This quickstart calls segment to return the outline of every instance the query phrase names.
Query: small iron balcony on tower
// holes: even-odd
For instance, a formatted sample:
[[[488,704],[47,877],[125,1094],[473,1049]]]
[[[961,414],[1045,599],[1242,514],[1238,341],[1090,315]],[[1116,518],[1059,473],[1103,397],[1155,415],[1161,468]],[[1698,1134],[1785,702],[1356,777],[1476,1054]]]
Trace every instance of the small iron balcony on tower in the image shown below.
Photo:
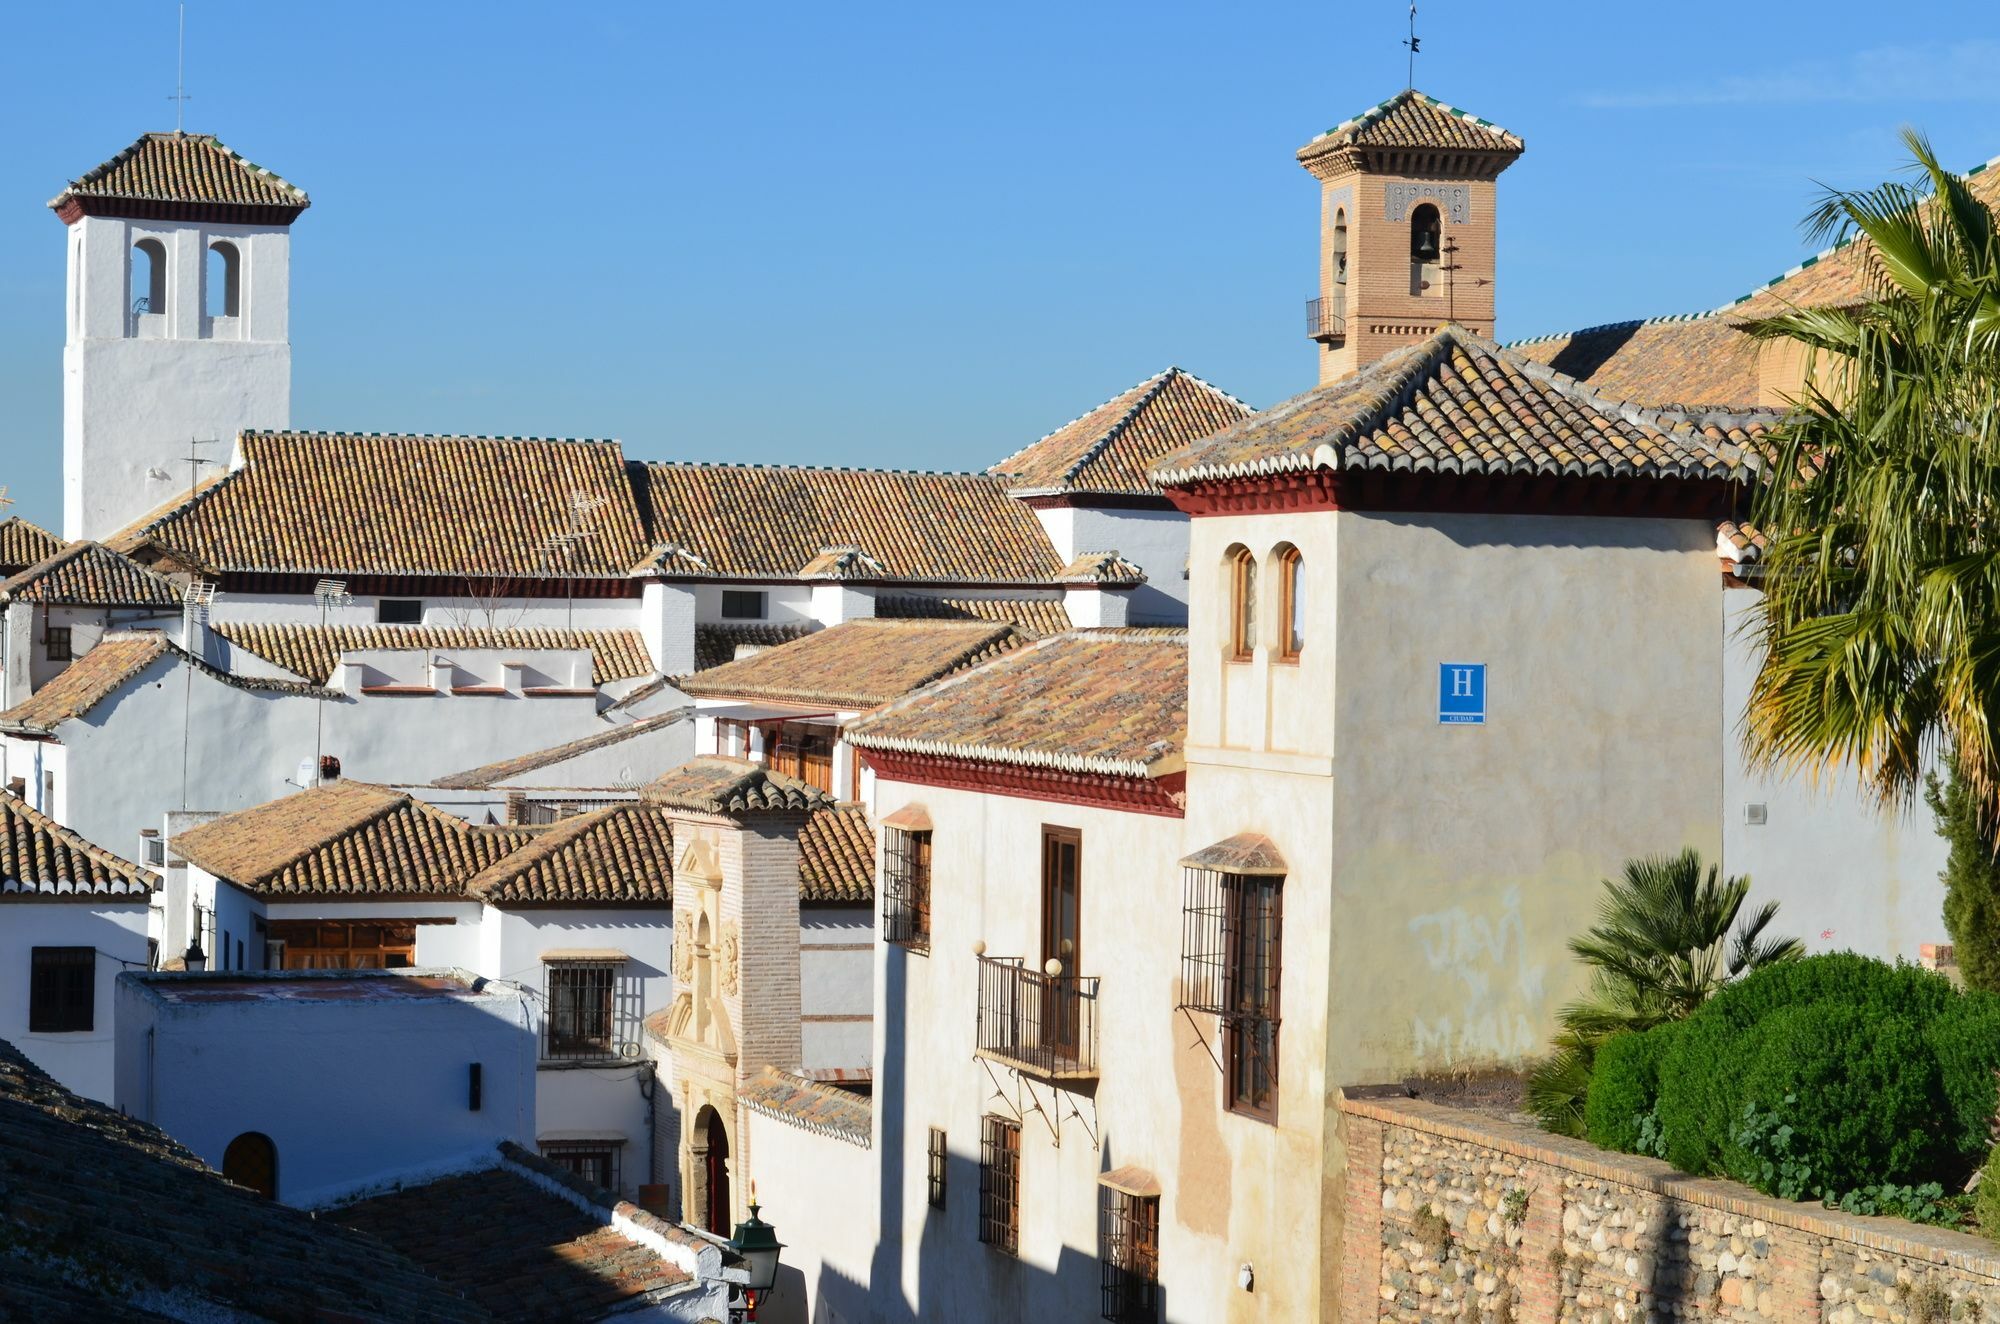
[[[1344,297],[1331,298],[1315,298],[1308,301],[1306,307],[1307,330],[1309,338],[1328,344],[1345,342],[1345,304]]]

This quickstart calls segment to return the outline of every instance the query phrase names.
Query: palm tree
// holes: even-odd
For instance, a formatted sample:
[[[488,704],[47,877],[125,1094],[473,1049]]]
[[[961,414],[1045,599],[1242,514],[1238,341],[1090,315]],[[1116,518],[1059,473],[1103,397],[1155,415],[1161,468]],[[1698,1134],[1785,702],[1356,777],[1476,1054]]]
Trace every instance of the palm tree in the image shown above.
[[[1596,924],[1568,946],[1593,973],[1587,995],[1563,1009],[1552,1054],[1529,1074],[1527,1101],[1548,1129],[1575,1136],[1582,1133],[1584,1100],[1597,1046],[1616,1033],[1643,1030],[1688,1016],[1733,978],[1804,953],[1799,939],[1764,937],[1778,907],[1771,901],[1738,923],[1751,884],[1747,876],[1721,877],[1717,865],[1704,866],[1700,854],[1690,848],[1675,855],[1629,860],[1618,880],[1606,879]]]
[[[1770,438],[1772,467],[1754,499],[1754,520],[1769,540],[1758,633],[1764,652],[1745,718],[1745,744],[1757,762],[1818,774],[1851,763],[1888,802],[1908,803],[1938,755],[1951,756],[1991,822],[2000,814],[2000,503],[2000,226],[1963,179],[1943,169],[1920,134],[1904,131],[1917,183],[1830,194],[1808,222],[1816,236],[1863,240],[1876,289],[1859,305],[1792,310],[1753,327],[1753,335],[1803,342],[1809,367],[1803,392]]]

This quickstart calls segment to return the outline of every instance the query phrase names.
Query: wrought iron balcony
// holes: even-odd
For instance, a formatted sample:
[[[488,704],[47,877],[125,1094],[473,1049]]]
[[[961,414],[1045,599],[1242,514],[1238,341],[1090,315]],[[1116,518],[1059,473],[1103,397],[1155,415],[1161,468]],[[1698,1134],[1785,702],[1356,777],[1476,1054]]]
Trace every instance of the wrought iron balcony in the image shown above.
[[[1098,978],[1046,973],[1026,966],[1021,959],[979,956],[979,993],[976,1055],[1047,1080],[1096,1079]]]
[[[1315,298],[1307,302],[1307,330],[1309,338],[1326,343],[1342,342],[1345,338],[1345,303],[1344,296],[1332,298]]]

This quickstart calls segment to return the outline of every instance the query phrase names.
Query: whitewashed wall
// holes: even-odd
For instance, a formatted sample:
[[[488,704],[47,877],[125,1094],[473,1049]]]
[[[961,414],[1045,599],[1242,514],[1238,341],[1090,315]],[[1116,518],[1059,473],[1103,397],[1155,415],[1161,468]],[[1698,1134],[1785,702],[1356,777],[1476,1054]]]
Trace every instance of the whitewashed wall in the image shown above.
[[[0,901],[0,1039],[11,1043],[63,1085],[87,1097],[108,1103],[113,1099],[115,1034],[114,992],[117,975],[125,968],[145,969],[148,955],[147,938],[148,907],[146,901],[40,901],[14,895]],[[32,950],[37,947],[87,947],[97,949],[92,1029],[55,1034],[29,1032]]]
[[[800,964],[803,1068],[867,1069],[873,1063],[874,907],[802,902],[800,910]]]
[[[772,1224],[786,1245],[774,1291],[759,1303],[759,1324],[857,1324],[898,1315],[871,1295],[869,1283],[888,1248],[878,1245],[877,1174],[874,1150],[745,1109],[741,1134],[745,1153],[738,1168],[758,1174],[757,1193],[763,1205],[761,1217]]]
[[[1059,556],[1065,562],[1085,553],[1115,551],[1144,570],[1148,581],[1133,594],[1130,612],[1131,624],[1183,624],[1187,623],[1189,519],[1178,511],[1060,506],[1035,511]]]

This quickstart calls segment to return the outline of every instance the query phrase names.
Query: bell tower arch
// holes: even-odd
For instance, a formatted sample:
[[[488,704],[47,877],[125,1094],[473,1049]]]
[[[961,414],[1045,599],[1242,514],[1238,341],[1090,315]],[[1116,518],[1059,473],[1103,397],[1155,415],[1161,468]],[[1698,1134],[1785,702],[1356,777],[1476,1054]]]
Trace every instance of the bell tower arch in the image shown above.
[[[1318,296],[1308,307],[1308,333],[1319,345],[1319,381],[1335,381],[1454,320],[1482,337],[1494,331],[1496,258],[1495,180],[1525,149],[1520,137],[1411,88],[1320,135],[1297,151],[1299,162],[1321,182],[1322,238]]]
[[[105,538],[188,488],[190,440],[215,441],[207,453],[221,460],[242,429],[283,429],[290,424],[289,227],[310,203],[303,191],[235,154],[210,135],[149,134],[68,186],[49,204],[67,228],[68,257],[64,370],[64,533],[67,538]]]

